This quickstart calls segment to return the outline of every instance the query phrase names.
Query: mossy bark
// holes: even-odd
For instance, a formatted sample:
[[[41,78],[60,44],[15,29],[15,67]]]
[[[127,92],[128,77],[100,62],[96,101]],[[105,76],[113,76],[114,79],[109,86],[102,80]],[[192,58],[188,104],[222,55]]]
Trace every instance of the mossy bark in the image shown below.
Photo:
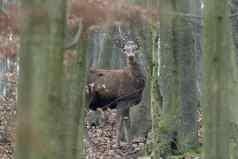
[[[141,102],[138,106],[130,108],[131,112],[132,130],[132,134],[137,137],[143,137],[147,136],[152,126],[151,123],[151,114],[150,110],[151,100],[151,79],[150,64],[152,56],[152,50],[155,49],[157,44],[153,44],[154,41],[155,43],[156,37],[157,35],[152,36],[152,34],[156,34],[157,30],[154,28],[155,29],[151,31],[150,24],[142,23],[143,24],[138,24],[134,26],[134,24],[131,25],[131,29],[134,34],[134,35],[139,36],[134,38],[139,38],[140,41],[141,39],[141,44],[144,48],[141,48],[141,53],[139,56],[141,65],[146,68],[147,73],[146,74],[146,85],[144,90],[143,97]],[[143,1],[137,0],[130,0],[130,3],[138,5],[142,5],[148,9],[153,8],[153,9],[158,8],[158,1],[154,0],[147,0]],[[142,123],[138,125],[137,123]],[[151,25],[155,25],[157,24],[153,24]]]
[[[68,108],[68,112],[67,116],[68,120],[68,139],[67,141],[70,148],[69,150],[71,153],[69,158],[81,159],[85,158],[85,147],[83,139],[85,138],[84,122],[85,118],[86,107],[85,98],[85,89],[87,73],[86,67],[87,65],[87,49],[86,51],[87,45],[87,37],[86,33],[81,32],[80,39],[80,46],[78,45],[76,49],[70,51],[70,56],[73,58],[66,59],[65,66],[66,66],[65,79],[65,86],[64,84],[65,90],[65,103]]]
[[[152,33],[151,40],[152,43],[151,52],[149,56],[149,70],[150,90],[150,106],[152,123],[152,127],[153,145],[153,157],[156,158],[160,158],[160,146],[159,148],[160,138],[159,126],[160,116],[160,111],[162,99],[160,93],[160,91],[158,87],[158,50],[155,49],[155,46],[157,41],[154,40],[156,36],[156,29],[153,29],[152,25],[150,29]]]
[[[65,1],[61,0],[56,2],[34,0],[32,1],[22,0],[19,7],[20,13],[21,39],[20,43],[19,64],[19,76],[17,92],[17,135],[16,152],[15,157],[18,159],[40,159],[44,158],[47,159],[54,158],[63,159],[67,157],[66,137],[67,135],[65,131],[67,128],[65,121],[66,121],[64,112],[67,110],[62,101],[62,89],[63,67],[64,25],[65,27]]]
[[[162,116],[160,123],[161,137],[161,153],[166,156],[170,153],[183,153],[197,147],[197,118],[198,96],[196,89],[196,74],[193,32],[192,33],[193,26],[189,22],[189,18],[180,14],[190,14],[191,10],[191,2],[186,0],[178,1],[166,1],[160,0],[160,43],[161,47],[160,56],[160,81],[161,93],[163,97]]]
[[[174,32],[174,50],[177,54],[178,72],[179,96],[178,127],[178,136],[177,138],[179,151],[182,152],[190,151],[198,146],[197,134],[197,121],[198,99],[198,95],[196,89],[196,78],[195,57],[194,42],[193,35],[193,31],[194,27],[190,22],[190,18],[186,17],[180,15],[180,13],[185,14],[190,14],[192,11],[191,5],[191,1],[187,0],[179,0],[181,1],[176,1],[176,5],[175,9],[176,13],[174,24],[175,31]]]
[[[174,24],[175,19],[174,15],[168,13],[173,13],[175,9],[175,2],[171,0],[160,0],[160,9],[159,7],[160,15],[160,56],[159,54],[160,64],[159,72],[160,74],[159,78],[159,82],[162,98],[163,96],[163,103],[161,112],[162,112],[161,116],[160,125],[160,133],[161,139],[160,143],[161,155],[166,156],[170,154],[172,150],[170,145],[173,144],[176,149],[176,144],[174,140],[177,136],[178,121],[179,101],[179,94],[178,71],[177,54],[174,47],[175,47],[175,28]]]
[[[145,73],[146,79],[146,84],[143,92],[143,96],[141,102],[136,106],[130,108],[131,122],[131,132],[134,137],[143,137],[147,136],[149,131],[151,128],[151,123],[150,102],[150,77],[149,68],[150,70],[148,57],[152,52],[152,47],[156,47],[152,45],[152,41],[153,41],[151,32],[150,31],[150,26],[147,24],[140,24],[140,27],[131,25],[131,30],[136,37],[134,38],[138,38],[143,41],[141,41],[141,46],[140,51],[138,55],[138,59],[137,59],[141,66],[141,69],[147,73]],[[143,37],[145,38],[143,40],[142,36]]]
[[[85,118],[86,98],[85,96],[86,90],[87,73],[87,39],[88,41],[87,31],[83,29],[80,38],[80,42],[78,51],[79,53],[79,58],[77,62],[78,68],[79,66],[78,75],[78,84],[81,90],[78,99],[79,97],[79,112],[78,123],[79,121],[78,128],[78,134],[77,138],[76,157],[78,159],[84,159],[85,157],[85,146],[84,142],[85,130],[84,126],[85,124],[84,122]]]
[[[231,39],[231,30],[230,26],[229,17],[228,1],[224,0],[206,0],[204,3],[204,26],[203,43],[204,49],[203,60],[203,89],[204,125],[205,132],[204,133],[204,152],[203,159],[226,159],[230,157],[229,142],[230,130],[231,128],[229,122],[230,119],[237,121],[237,115],[232,113],[237,113],[237,68],[235,62],[235,55],[231,47],[232,46]]]

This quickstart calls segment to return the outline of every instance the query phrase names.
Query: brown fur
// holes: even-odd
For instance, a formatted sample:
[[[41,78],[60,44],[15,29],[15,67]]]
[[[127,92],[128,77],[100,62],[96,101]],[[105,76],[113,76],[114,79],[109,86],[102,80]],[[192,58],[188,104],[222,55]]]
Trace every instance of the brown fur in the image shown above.
[[[95,110],[98,108],[106,107],[115,108],[119,102],[123,101],[128,103],[132,105],[138,104],[141,100],[142,93],[145,85],[145,77],[140,69],[140,65],[135,62],[129,63],[131,62],[129,62],[127,67],[123,69],[114,69],[110,70],[96,69],[91,69],[89,73],[88,81],[89,91],[89,98],[91,99],[91,103],[89,103],[89,108],[93,110]]]

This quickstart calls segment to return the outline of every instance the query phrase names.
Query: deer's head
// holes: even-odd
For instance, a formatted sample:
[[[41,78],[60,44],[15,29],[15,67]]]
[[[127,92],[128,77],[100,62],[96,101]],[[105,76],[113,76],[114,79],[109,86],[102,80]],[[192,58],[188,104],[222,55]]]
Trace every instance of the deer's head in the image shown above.
[[[124,37],[121,36],[120,38],[116,39],[113,40],[113,43],[126,55],[128,60],[130,61],[128,62],[135,62],[135,59],[137,54],[140,47],[138,46],[140,46],[137,39],[135,41],[133,40],[129,40],[129,37],[127,36],[122,36]]]
[[[135,58],[136,54],[138,51],[138,45],[133,41],[127,41],[125,45],[124,44],[123,53],[126,54],[127,57],[132,60],[133,59]]]

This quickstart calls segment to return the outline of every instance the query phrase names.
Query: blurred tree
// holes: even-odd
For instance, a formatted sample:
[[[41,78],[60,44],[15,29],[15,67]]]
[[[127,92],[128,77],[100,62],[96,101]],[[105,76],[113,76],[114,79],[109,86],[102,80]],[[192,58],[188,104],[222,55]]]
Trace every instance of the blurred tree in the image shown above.
[[[236,93],[235,91],[232,98],[235,98],[233,99],[231,99],[234,103],[233,107],[231,108],[232,112],[231,119],[231,146],[230,144],[231,152],[231,158],[238,158],[238,121],[237,117],[238,109],[236,105],[235,106],[235,102],[237,103],[236,99],[238,95],[237,91]],[[231,3],[231,12],[232,28],[232,32],[234,49],[236,56],[236,64],[238,64],[238,34],[237,30],[238,22],[238,0],[232,0]],[[232,91],[238,90],[237,86],[234,86],[234,90]],[[236,79],[238,78],[236,75]],[[238,70],[237,68],[236,71]]]
[[[151,128],[150,106],[150,83],[148,70],[149,68],[148,56],[147,55],[151,53],[152,47],[152,37],[150,33],[149,26],[149,25],[145,24],[135,25],[134,27],[133,23],[130,27],[131,32],[132,31],[135,36],[134,38],[141,39],[140,44],[141,46],[138,57],[138,62],[141,63],[142,68],[145,72],[146,78],[146,85],[143,93],[143,97],[141,102],[138,106],[130,108],[131,124],[131,132],[134,137],[143,137],[147,136],[149,131]]]
[[[178,95],[179,97],[178,78],[178,70],[177,55],[175,51],[174,44],[174,36],[175,28],[174,23],[175,19],[174,15],[168,13],[173,13],[175,9],[175,2],[171,0],[160,0],[160,9],[159,7],[160,15],[160,52],[159,57],[160,61],[159,74],[160,74],[159,78],[159,82],[161,93],[163,100],[161,113],[160,130],[160,138],[161,136],[160,147],[161,155],[166,156],[170,154],[172,150],[172,148],[177,149],[176,144],[173,137],[177,137],[176,136],[178,121],[178,110],[179,102]]]
[[[140,52],[141,50],[140,55],[139,54],[140,59],[138,59],[144,68],[142,69],[146,71],[146,86],[144,90],[142,102],[137,107],[133,107],[130,109],[131,121],[131,131],[133,136],[138,137],[143,137],[147,136],[149,131],[151,128],[151,116],[150,112],[151,98],[151,72],[150,64],[152,56],[152,49],[156,49],[155,38],[157,30],[155,28],[151,29],[151,25],[145,22],[140,23],[133,23],[133,21],[132,21],[130,26],[130,30],[132,31],[135,36],[135,38],[139,39],[141,47]],[[138,0],[129,0],[130,3],[136,5],[141,5],[149,10],[150,10],[153,5],[154,8],[159,6],[157,4],[155,1],[149,0],[144,1]],[[152,24],[155,25],[157,24]]]
[[[53,1],[46,1],[34,0],[30,1],[26,0],[21,0],[19,4],[21,36],[19,59],[19,77],[17,95],[17,128],[16,159],[35,159],[50,158],[65,159],[69,155],[66,147],[67,125],[67,119],[65,115],[67,108],[62,102],[63,55],[65,20],[65,0]]]
[[[80,36],[80,41],[78,49],[78,54],[75,65],[77,68],[75,72],[77,75],[74,82],[76,82],[73,84],[77,85],[78,84],[79,86],[74,88],[79,88],[78,91],[80,91],[78,97],[79,103],[75,103],[75,108],[76,112],[78,109],[78,115],[76,115],[78,124],[77,130],[77,134],[76,138],[77,144],[75,148],[76,148],[76,159],[84,159],[85,157],[85,147],[84,142],[85,132],[85,128],[84,130],[85,125],[84,121],[85,121],[86,100],[85,95],[86,91],[86,87],[85,87],[87,79],[87,42],[88,38],[87,33],[87,28],[84,28]]]
[[[204,2],[204,24],[203,45],[204,43],[203,66],[203,86],[204,126],[205,130],[204,145],[204,158],[209,159],[218,159],[216,158],[225,159],[230,158],[231,149],[229,149],[230,135],[231,129],[229,121],[230,120],[234,121],[237,130],[237,102],[238,91],[237,86],[238,82],[237,75],[237,68],[235,62],[235,55],[232,49],[231,32],[231,28],[229,20],[228,0],[208,0]]]
[[[65,90],[65,104],[68,108],[67,114],[68,124],[67,122],[68,128],[68,136],[67,140],[68,146],[68,150],[71,154],[68,158],[82,159],[85,158],[85,146],[83,140],[85,136],[85,124],[84,122],[86,109],[85,94],[86,77],[87,69],[86,71],[87,61],[87,36],[86,32],[81,32],[80,39],[80,43],[77,49],[71,50],[66,54],[66,63],[67,61],[66,67],[65,86],[64,84]]]
[[[238,0],[233,0],[230,2],[231,6],[231,17],[232,23],[233,37],[234,41],[233,41],[235,49],[236,55],[236,62],[238,65],[238,30],[237,32],[238,24]]]
[[[166,1],[160,0],[160,49],[161,47],[160,56],[160,86],[163,99],[162,112],[162,118],[160,122],[161,140],[161,155],[167,155],[171,153],[182,153],[197,147],[197,111],[199,103],[197,89],[197,79],[196,81],[197,74],[195,64],[195,56],[193,28],[191,21],[192,16],[191,13],[196,13],[195,8],[200,7],[198,3],[184,0],[180,1]]]
[[[158,49],[156,49],[156,45],[158,45],[158,41],[155,40],[157,35],[157,30],[155,27],[151,26],[150,30],[152,34],[150,37],[151,47],[150,51],[148,55],[148,68],[149,76],[148,76],[150,92],[150,106],[152,125],[152,133],[153,145],[152,150],[154,159],[155,158],[160,158],[160,146],[159,148],[160,138],[159,126],[160,116],[160,110],[162,102],[162,99],[158,85]]]
[[[184,152],[188,151],[198,146],[197,131],[197,112],[199,103],[198,100],[196,81],[195,53],[194,46],[195,46],[194,39],[193,30],[195,28],[191,22],[192,18],[188,15],[195,12],[195,9],[201,7],[198,2],[199,0],[194,1],[186,0],[181,0],[178,2],[177,0],[175,5],[176,15],[174,23],[175,27],[174,34],[174,50],[177,55],[178,71],[179,99],[178,128],[177,126],[178,136],[178,143],[179,151]],[[181,14],[187,14],[188,16],[180,15]]]

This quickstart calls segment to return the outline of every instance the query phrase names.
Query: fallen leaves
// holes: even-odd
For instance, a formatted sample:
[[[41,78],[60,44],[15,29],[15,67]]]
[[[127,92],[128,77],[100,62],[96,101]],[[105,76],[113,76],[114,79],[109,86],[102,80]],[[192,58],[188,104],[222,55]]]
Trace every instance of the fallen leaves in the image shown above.
[[[121,142],[121,144],[119,148],[116,144],[116,115],[117,111],[109,111],[111,112],[106,112],[104,113],[106,117],[105,118],[103,125],[102,125],[98,127],[94,127],[90,126],[90,121],[88,120],[86,122],[86,126],[88,131],[89,139],[91,141],[87,141],[87,159],[134,159],[138,158],[139,152],[144,148],[145,140],[135,139],[130,143]],[[86,119],[89,119],[88,116]]]

